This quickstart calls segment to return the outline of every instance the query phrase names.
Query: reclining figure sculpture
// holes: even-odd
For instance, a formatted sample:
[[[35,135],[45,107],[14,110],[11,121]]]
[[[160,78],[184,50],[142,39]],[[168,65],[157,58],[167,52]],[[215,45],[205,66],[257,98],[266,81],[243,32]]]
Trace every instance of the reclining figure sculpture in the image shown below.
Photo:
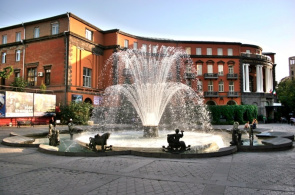
[[[185,151],[190,150],[190,146],[189,144],[186,148],[186,145],[184,141],[179,141],[179,139],[183,137],[183,129],[179,135],[179,129],[176,129],[175,132],[175,134],[169,134],[167,135],[168,147],[163,146],[163,151],[174,152],[181,152]]]
[[[98,134],[94,136],[96,137],[90,137],[89,140],[90,141],[88,145],[92,150],[97,151],[96,145],[97,147],[97,145],[101,146],[101,151],[110,150],[112,150],[112,145],[108,146],[106,146],[107,144],[107,140],[110,136],[110,133],[105,133],[101,136]]]

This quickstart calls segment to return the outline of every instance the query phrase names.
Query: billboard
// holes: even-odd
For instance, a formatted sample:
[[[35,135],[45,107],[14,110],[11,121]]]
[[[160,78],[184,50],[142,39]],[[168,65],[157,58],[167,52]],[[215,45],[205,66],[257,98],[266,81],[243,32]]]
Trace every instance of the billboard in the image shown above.
[[[6,91],[6,98],[5,96],[6,102],[6,112],[5,116],[8,117],[32,117],[33,115],[33,93],[17,92],[10,91]]]
[[[34,116],[52,116],[55,112],[56,99],[56,95],[44,94],[34,94]]]
[[[0,117],[5,117],[5,106],[6,108],[5,103],[5,94],[0,93]]]

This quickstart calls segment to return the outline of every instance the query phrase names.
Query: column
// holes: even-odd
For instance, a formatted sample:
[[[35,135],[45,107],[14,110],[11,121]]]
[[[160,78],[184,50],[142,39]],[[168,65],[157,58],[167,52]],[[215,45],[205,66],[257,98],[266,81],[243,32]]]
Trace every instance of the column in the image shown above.
[[[245,76],[246,74],[245,83],[245,92],[250,92],[249,85],[249,67],[250,65],[249,64],[245,64],[245,74],[246,72]]]
[[[257,87],[256,92],[261,92],[261,83],[260,85],[261,80],[260,77],[261,79],[260,70],[260,65],[256,65],[256,89]]]
[[[260,69],[260,92],[263,92],[263,77],[264,79],[263,74],[263,67],[261,64]]]
[[[267,67],[265,67],[265,85],[266,83],[265,93],[269,93],[270,89],[269,84],[269,68]]]

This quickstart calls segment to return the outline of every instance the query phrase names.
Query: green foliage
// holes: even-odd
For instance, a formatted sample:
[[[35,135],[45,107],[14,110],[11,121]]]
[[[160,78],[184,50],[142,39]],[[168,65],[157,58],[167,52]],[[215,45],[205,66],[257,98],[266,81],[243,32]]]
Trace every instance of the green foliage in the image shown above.
[[[213,105],[208,107],[212,115],[212,124],[233,124],[234,121],[238,121],[241,125],[247,121],[251,121],[250,122],[255,118],[257,118],[257,115],[258,111],[256,106],[252,105],[227,105],[223,106]],[[227,120],[222,122],[222,121],[219,119],[225,119]]]
[[[68,119],[73,119],[74,124],[83,124],[81,125],[87,124],[87,122],[90,118],[91,110],[92,112],[93,107],[91,104],[83,102],[77,102],[79,103],[73,102],[69,103],[71,104],[66,105],[62,105],[60,108],[61,112],[60,114],[62,123],[65,124],[70,120]]]
[[[47,87],[46,86],[43,82],[43,80],[40,86],[40,89],[42,93],[45,93]]]
[[[17,91],[23,92],[25,87],[27,87],[28,84],[27,81],[21,78],[17,77],[11,84],[11,86],[15,87],[16,88],[12,90]]]
[[[284,106],[284,110],[283,111],[285,116],[288,116],[288,113],[295,111],[295,80],[286,80],[279,83],[277,89],[277,95],[279,100],[282,104]]]
[[[8,78],[12,75],[13,71],[13,67],[12,66],[8,66],[8,67],[3,68],[3,71],[0,71],[0,78],[2,78],[7,79]]]

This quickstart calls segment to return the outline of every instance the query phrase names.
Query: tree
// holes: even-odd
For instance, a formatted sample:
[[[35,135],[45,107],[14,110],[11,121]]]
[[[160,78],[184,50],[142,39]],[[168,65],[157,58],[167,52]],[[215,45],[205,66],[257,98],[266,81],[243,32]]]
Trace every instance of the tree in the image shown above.
[[[12,66],[8,66],[8,67],[3,68],[3,71],[0,71],[0,78],[6,79],[10,77],[12,75],[13,71],[13,67]]]
[[[295,111],[295,81],[290,79],[289,79],[279,83],[277,89],[277,95],[279,100],[282,104],[284,106],[283,109],[283,114],[287,117],[289,113]]]

